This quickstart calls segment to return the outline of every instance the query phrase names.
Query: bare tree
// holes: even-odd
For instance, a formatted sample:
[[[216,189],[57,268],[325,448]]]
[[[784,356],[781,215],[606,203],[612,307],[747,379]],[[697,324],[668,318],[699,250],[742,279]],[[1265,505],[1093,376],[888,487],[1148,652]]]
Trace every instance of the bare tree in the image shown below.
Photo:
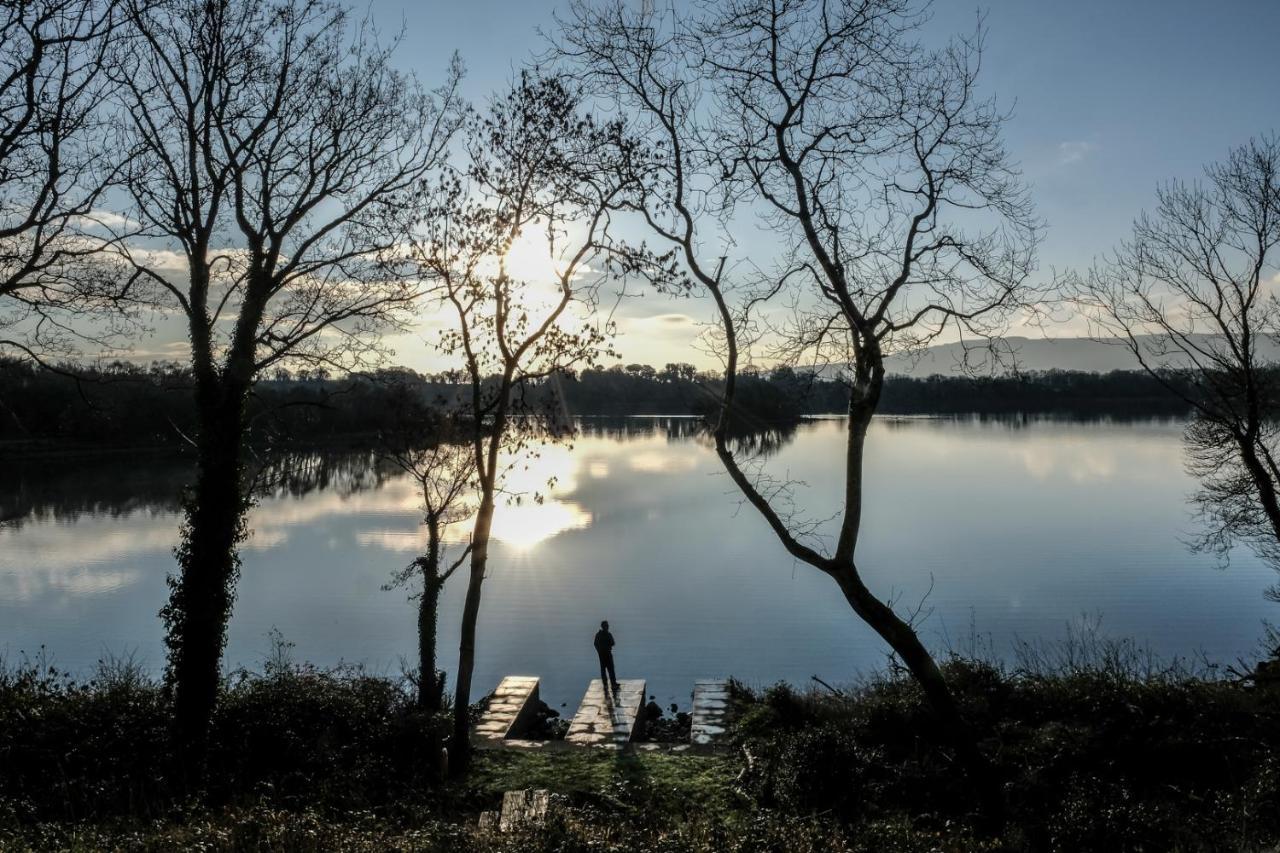
[[[93,309],[119,306],[127,298],[126,277],[105,258],[103,238],[92,234],[96,208],[117,170],[110,152],[99,106],[109,86],[103,62],[118,21],[117,4],[108,0],[33,0],[0,5],[0,346],[34,357],[67,350],[75,337],[102,337],[113,328],[111,317],[101,318],[95,328],[71,322]]]
[[[138,276],[153,288],[162,311],[183,320],[189,339],[199,429],[193,439],[199,468],[189,496],[169,605],[163,610],[179,730],[198,771],[208,722],[214,705],[249,502],[244,469],[246,398],[261,373],[287,363],[343,371],[381,357],[377,334],[407,322],[423,286],[397,269],[414,192],[443,157],[460,117],[455,90],[460,71],[455,62],[443,87],[433,95],[393,67],[389,51],[340,6],[318,0],[249,3],[226,0],[136,1],[126,7],[130,39],[113,63],[121,92],[120,135],[132,158],[124,180],[138,224],[126,250]]]
[[[724,393],[713,430],[716,452],[731,479],[792,557],[832,577],[853,611],[885,641],[922,687],[943,733],[974,777],[990,817],[1002,815],[1001,791],[941,669],[915,632],[910,614],[900,614],[865,585],[855,551],[861,530],[865,441],[883,389],[886,353],[921,346],[945,334],[989,341],[1027,300],[1038,226],[1001,142],[1002,113],[976,92],[981,38],[961,39],[931,51],[917,43],[921,12],[908,0],[863,0],[835,4],[816,0],[731,0],[695,4],[689,13],[636,11],[626,2],[576,3],[560,31],[558,52],[596,93],[633,118],[628,131],[649,143],[632,158],[635,208],[652,230],[677,247],[694,279],[715,303],[719,324],[715,343],[725,365]],[[849,390],[843,505],[834,519],[834,546],[816,533],[832,528],[797,517],[788,483],[772,480],[762,466],[738,456],[730,439],[737,372],[753,348],[776,362],[842,366]],[[764,265],[734,244],[733,233],[755,221],[772,230],[777,263]],[[785,299],[790,320],[779,323],[776,301]]]
[[[605,235],[613,207],[625,188],[622,173],[610,158],[617,145],[618,123],[602,125],[580,112],[578,93],[558,78],[525,73],[509,93],[494,100],[487,114],[474,116],[466,129],[466,165],[429,198],[417,244],[425,273],[439,283],[440,296],[454,323],[442,339],[443,349],[462,358],[463,390],[457,417],[469,426],[479,496],[471,538],[470,571],[461,629],[451,770],[465,768],[469,753],[469,706],[476,645],[476,628],[497,500],[502,496],[507,472],[537,449],[530,445],[562,435],[571,427],[541,395],[528,392],[553,374],[592,362],[607,346],[612,324],[594,316],[600,287],[606,280],[655,263],[643,250],[606,249]]]
[[[445,585],[473,550],[469,542],[447,568],[442,568],[446,551],[444,536],[448,527],[466,521],[473,509],[468,499],[474,487],[475,460],[474,449],[470,443],[458,441],[450,429],[434,433],[428,446],[420,446],[424,437],[416,431],[389,438],[382,455],[416,482],[423,506],[423,523],[428,536],[425,551],[393,576],[388,588],[413,585],[418,578],[422,587],[413,593],[418,602],[418,705],[425,710],[435,712],[442,708],[444,676],[437,666],[437,631],[439,600]]]
[[[1195,497],[1208,526],[1199,545],[1224,553],[1237,541],[1245,542],[1274,564],[1280,564],[1280,473],[1276,461],[1280,424],[1280,365],[1275,362],[1274,349],[1280,329],[1280,310],[1274,289],[1280,278],[1280,140],[1272,134],[1230,151],[1225,161],[1208,167],[1202,183],[1172,182],[1158,189],[1156,210],[1136,220],[1132,237],[1076,281],[1075,296],[1100,337],[1123,342],[1147,371],[1184,399],[1195,415],[1185,431],[1190,470],[1200,478],[1201,490]],[[1280,588],[1272,587],[1268,594],[1280,601]]]

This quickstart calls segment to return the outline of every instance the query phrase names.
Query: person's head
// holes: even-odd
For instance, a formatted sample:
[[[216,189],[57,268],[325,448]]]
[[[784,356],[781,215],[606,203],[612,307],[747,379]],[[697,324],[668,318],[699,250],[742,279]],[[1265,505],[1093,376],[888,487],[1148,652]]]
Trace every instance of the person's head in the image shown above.
[[[651,702],[655,702],[655,697],[654,695],[650,695],[649,697],[649,701]]]
[[[603,620],[600,624],[602,630],[609,630],[609,624],[607,620]]]

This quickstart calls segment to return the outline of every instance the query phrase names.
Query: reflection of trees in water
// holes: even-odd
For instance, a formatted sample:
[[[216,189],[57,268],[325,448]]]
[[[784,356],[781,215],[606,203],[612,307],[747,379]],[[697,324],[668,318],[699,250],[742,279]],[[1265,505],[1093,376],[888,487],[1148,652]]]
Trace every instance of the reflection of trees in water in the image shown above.
[[[117,517],[137,512],[160,514],[180,512],[182,493],[194,474],[193,460],[180,454],[159,453],[152,455],[125,454],[100,458],[42,459],[7,464],[0,478],[0,523],[14,528],[32,520],[70,521],[85,515]],[[301,497],[318,490],[333,490],[344,496],[374,488],[384,479],[371,449],[322,449],[282,451],[264,455],[253,461],[252,480],[256,497]]]
[[[8,526],[18,526],[32,519],[67,521],[85,515],[116,517],[142,511],[154,513],[177,513],[180,509],[181,492],[191,473],[191,465],[184,457],[168,454],[140,454],[132,453],[88,459],[63,459],[55,458],[7,462],[0,478],[0,522]]]
[[[611,439],[616,441],[663,436],[670,442],[695,442],[709,447],[711,443],[710,427],[702,417],[644,417],[583,418],[578,421],[579,433],[587,437]],[[799,429],[810,423],[804,419],[782,423],[754,424],[730,429],[730,437],[740,451],[753,456],[772,456],[794,439]]]
[[[577,419],[578,433],[587,437],[620,440],[664,436],[670,441],[693,439],[704,433],[706,428],[702,418],[690,416],[644,417],[593,417]]]
[[[309,449],[274,454],[263,458],[251,474],[255,497],[301,497],[318,490],[331,490],[343,497],[375,488],[385,480],[387,473],[380,465],[376,452],[368,449],[334,450]]]
[[[193,460],[177,453],[124,454],[94,458],[49,458],[6,463],[0,479],[0,523],[15,527],[33,520],[69,521],[85,515],[117,517],[137,512],[160,514],[180,512],[182,493],[194,474]],[[329,490],[345,496],[373,489],[403,473],[380,463],[376,452],[369,448],[312,448],[273,452],[253,459],[252,482],[256,498],[299,498],[320,490]],[[580,435],[619,441],[663,435],[669,442],[710,442],[705,423],[698,417],[660,417],[652,418],[594,418],[578,421]],[[793,441],[798,431],[813,423],[803,421],[734,432],[732,439],[743,453],[760,457],[771,456]]]
[[[875,417],[875,423],[888,430],[901,430],[921,428],[947,429],[952,427],[974,425],[1005,428],[1011,432],[1043,426],[1062,425],[1105,427],[1111,425],[1183,425],[1186,421],[1185,416],[1173,415],[1108,414],[1099,415],[1062,413],[1042,414],[1020,413],[1016,414],[1006,413],[992,414],[975,413],[950,415],[883,415]]]
[[[136,512],[179,513],[182,491],[194,473],[190,458],[174,453],[137,454],[133,453],[92,458],[51,458],[5,462],[0,479],[0,525],[17,526],[34,519],[68,521],[84,515],[116,517]],[[319,490],[332,490],[344,496],[373,489],[403,473],[379,463],[376,452],[369,448],[312,449],[273,452],[256,459],[255,494],[259,497],[301,497]],[[1051,415],[972,415],[929,417],[880,417],[876,422],[890,430],[953,428],[958,425],[980,425],[1016,431],[1055,424],[1092,425],[1131,424],[1180,425],[1185,419],[1115,416],[1090,417]],[[704,420],[694,417],[580,418],[577,429],[582,436],[620,441],[663,436],[670,442],[695,442],[709,447],[710,439]],[[819,429],[825,419],[804,419],[794,422],[732,431],[735,452],[758,458],[774,456],[804,431]]]
[[[735,455],[744,458],[762,459],[773,456],[794,440],[803,421],[795,421],[766,425],[756,425],[749,428],[731,426],[727,432],[728,445]],[[708,432],[708,444],[711,437]]]

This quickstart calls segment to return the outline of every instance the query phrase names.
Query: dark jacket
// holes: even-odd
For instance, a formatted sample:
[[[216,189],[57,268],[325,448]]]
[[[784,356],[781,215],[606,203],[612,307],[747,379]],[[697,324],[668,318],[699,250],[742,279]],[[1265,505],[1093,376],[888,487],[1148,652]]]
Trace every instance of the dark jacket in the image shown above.
[[[594,645],[600,658],[606,658],[611,657],[612,649],[615,644],[614,640],[610,632],[604,629],[600,629],[596,634],[594,640]]]

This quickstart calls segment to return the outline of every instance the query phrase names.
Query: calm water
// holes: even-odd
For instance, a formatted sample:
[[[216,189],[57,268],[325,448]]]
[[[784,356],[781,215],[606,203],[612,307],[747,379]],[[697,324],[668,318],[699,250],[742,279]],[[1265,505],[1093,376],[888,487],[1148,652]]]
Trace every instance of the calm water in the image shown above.
[[[1255,650],[1263,620],[1278,614],[1261,596],[1275,574],[1243,552],[1225,570],[1182,544],[1196,530],[1186,499],[1194,486],[1183,470],[1177,422],[1091,423],[885,419],[872,428],[860,561],[870,587],[911,607],[932,587],[923,634],[934,646],[965,645],[972,625],[1001,653],[1016,639],[1061,638],[1072,620],[1101,615],[1104,633],[1141,639],[1163,654],[1203,654],[1225,662]],[[625,427],[590,426],[571,448],[554,445],[511,479],[522,500],[500,508],[480,627],[476,690],[487,690],[505,673],[542,674],[548,701],[574,703],[596,669],[590,639],[601,617],[614,626],[620,675],[645,677],[660,700],[686,702],[694,677],[729,673],[756,682],[846,679],[884,662],[884,648],[852,615],[829,580],[789,559],[749,507],[741,507],[709,448],[679,419],[634,419]],[[3,485],[0,534],[0,653],[12,659],[41,647],[63,667],[84,671],[105,653],[131,653],[156,671],[162,666],[160,610],[179,517],[176,496],[187,470],[179,460],[125,456],[91,464],[20,466]],[[228,663],[258,666],[268,653],[273,626],[295,645],[295,658],[322,664],[359,661],[374,671],[394,673],[414,649],[415,612],[402,591],[381,590],[391,571],[409,561],[420,546],[416,494],[404,478],[376,476],[362,456],[291,459],[283,483],[255,509],[228,647]],[[819,519],[837,509],[843,424],[833,420],[803,424],[767,461],[771,473],[808,484],[795,494],[798,511]],[[464,580],[459,576],[446,592],[440,628],[442,663],[453,667]],[[529,499],[553,476],[556,482],[543,503]]]

